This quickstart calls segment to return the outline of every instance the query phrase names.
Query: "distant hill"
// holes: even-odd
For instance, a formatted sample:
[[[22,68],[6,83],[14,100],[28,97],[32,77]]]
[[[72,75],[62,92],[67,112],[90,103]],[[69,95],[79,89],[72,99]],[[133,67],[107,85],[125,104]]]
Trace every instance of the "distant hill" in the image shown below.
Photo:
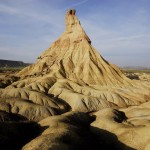
[[[150,68],[150,67],[136,66],[120,66],[121,69],[125,69],[134,70],[149,70]]]
[[[0,68],[7,67],[21,67],[29,65],[29,63],[25,63],[22,61],[6,60],[0,59]]]

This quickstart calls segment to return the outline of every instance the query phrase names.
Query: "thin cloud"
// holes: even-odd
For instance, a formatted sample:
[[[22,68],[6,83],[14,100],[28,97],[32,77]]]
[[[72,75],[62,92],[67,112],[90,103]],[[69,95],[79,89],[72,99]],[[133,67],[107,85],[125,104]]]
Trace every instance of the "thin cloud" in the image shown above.
[[[120,41],[131,41],[135,40],[144,39],[150,38],[150,35],[144,34],[138,34],[138,35],[124,36],[125,37],[120,36],[116,38],[109,39],[107,40]]]
[[[89,1],[90,0],[84,0],[82,1],[77,3],[68,7],[72,8],[70,7],[76,7],[81,5]]]
[[[0,12],[3,13],[9,14],[13,14],[17,13],[17,9],[13,8],[12,7],[0,4]]]

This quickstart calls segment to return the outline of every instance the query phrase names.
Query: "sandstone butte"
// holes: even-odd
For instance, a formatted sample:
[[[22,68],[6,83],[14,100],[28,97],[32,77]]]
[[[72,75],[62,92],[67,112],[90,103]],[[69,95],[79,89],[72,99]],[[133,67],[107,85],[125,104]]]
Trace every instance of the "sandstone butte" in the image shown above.
[[[0,137],[2,141],[0,145],[8,149],[12,148],[16,149],[33,150],[42,149],[46,150],[50,149],[54,150],[83,149],[99,149],[130,150],[150,150],[150,84],[147,82],[143,82],[132,80],[126,77],[118,67],[106,61],[96,50],[92,45],[92,42],[85,32],[75,14],[75,10],[69,10],[66,14],[66,30],[49,48],[40,55],[35,63],[25,68],[15,75],[21,79],[2,89],[0,89],[0,131],[2,131]],[[25,130],[25,134],[22,130]],[[8,145],[5,143],[11,143]]]

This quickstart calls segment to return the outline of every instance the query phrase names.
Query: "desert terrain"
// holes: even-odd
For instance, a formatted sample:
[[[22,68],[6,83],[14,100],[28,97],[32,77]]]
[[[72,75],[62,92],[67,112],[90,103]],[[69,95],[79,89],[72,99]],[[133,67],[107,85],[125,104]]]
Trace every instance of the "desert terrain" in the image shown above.
[[[80,22],[77,17],[74,10],[69,10],[66,14],[66,29],[62,35],[45,51],[40,55],[35,63],[20,70],[1,70],[0,75],[0,148],[5,149],[41,150],[96,150],[100,149],[107,150],[150,150],[150,75],[149,71],[144,72],[139,70],[133,71],[123,70],[103,58],[92,45],[92,42],[82,27]]]

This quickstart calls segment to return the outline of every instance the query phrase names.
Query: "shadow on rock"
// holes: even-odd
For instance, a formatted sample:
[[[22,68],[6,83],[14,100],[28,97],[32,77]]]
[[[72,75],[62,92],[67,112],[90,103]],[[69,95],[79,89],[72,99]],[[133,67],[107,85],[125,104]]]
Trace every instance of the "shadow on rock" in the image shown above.
[[[21,149],[23,145],[24,145],[34,138],[39,134],[39,125],[37,123],[28,121],[22,121],[22,116],[19,116],[15,114],[8,114],[5,112],[1,112],[0,129],[0,149],[7,150],[17,150]]]
[[[103,144],[104,150],[112,150],[110,149],[115,150],[137,150],[133,148],[128,146],[123,143],[119,141],[116,135],[106,130],[91,126],[91,131],[96,137],[99,142],[101,142],[102,146]]]
[[[0,122],[9,121],[27,121],[27,118],[19,114],[10,113],[0,110]]]

